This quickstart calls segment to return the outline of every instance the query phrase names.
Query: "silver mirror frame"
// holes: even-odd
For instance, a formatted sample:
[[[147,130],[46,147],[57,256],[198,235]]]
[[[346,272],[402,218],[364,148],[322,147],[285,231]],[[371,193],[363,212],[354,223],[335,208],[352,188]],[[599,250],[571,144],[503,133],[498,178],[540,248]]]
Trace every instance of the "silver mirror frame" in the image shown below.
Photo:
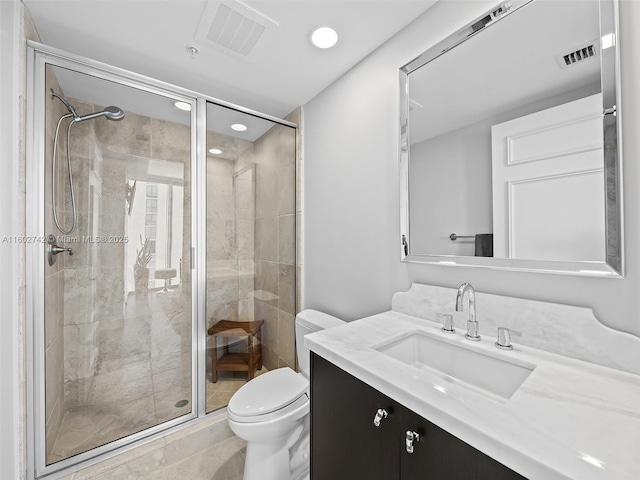
[[[600,37],[610,34],[614,37],[614,46],[601,51],[601,76],[603,107],[604,163],[606,198],[605,212],[606,232],[606,261],[562,262],[445,255],[417,254],[411,251],[409,215],[409,177],[410,173],[409,158],[409,74],[450,50],[503,20],[516,11],[534,0],[514,0],[510,9],[475,32],[472,26],[505,3],[501,2],[486,13],[432,47],[399,69],[400,112],[399,137],[400,221],[399,245],[402,262],[529,272],[613,278],[624,278],[624,244],[622,178],[620,84],[618,0],[600,0]]]

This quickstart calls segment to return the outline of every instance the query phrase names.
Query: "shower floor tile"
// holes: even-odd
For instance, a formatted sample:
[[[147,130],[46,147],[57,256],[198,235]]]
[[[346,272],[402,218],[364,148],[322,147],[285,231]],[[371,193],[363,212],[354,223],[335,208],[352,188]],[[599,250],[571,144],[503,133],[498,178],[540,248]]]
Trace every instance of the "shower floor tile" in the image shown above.
[[[64,415],[55,443],[48,457],[48,463],[53,463],[124,437],[190,412],[192,408],[191,401],[191,389],[189,383],[177,384],[169,382],[160,383],[153,393],[144,397],[123,402],[112,402],[95,405],[84,405],[70,410]],[[234,393],[247,382],[246,372],[221,372],[217,383],[207,380],[206,388],[207,396],[206,410],[209,412],[225,407]],[[175,404],[182,400],[188,400],[187,404],[180,407]],[[255,374],[260,375],[269,371],[264,367]],[[163,388],[159,385],[170,385]]]
[[[191,343],[190,331],[177,329],[171,320],[181,303],[177,292],[160,298],[156,295],[150,295],[146,302],[140,302],[131,296],[123,317],[101,318],[93,346],[97,371],[92,376],[69,381],[70,407],[62,417],[55,440],[47,454],[47,463],[51,464],[109,443],[189,413],[193,408],[191,396]],[[206,380],[206,411],[210,412],[225,407],[234,393],[247,382],[247,372],[221,372],[215,384]],[[262,368],[256,375],[264,373],[268,369]]]
[[[58,435],[48,459],[50,463],[75,455],[150,427],[158,423],[155,415],[154,400],[152,394],[142,398],[118,404],[106,404],[78,407],[67,412],[63,418]]]

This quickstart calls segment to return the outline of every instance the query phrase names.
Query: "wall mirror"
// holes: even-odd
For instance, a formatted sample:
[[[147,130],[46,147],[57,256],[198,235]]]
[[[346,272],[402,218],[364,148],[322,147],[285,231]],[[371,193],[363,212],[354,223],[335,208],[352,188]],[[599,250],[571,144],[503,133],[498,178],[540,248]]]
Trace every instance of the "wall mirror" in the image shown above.
[[[401,253],[404,261],[609,277],[623,276],[621,166],[619,146],[620,116],[618,96],[617,3],[611,0],[586,0],[564,1],[524,0],[502,3],[400,69],[400,97]]]

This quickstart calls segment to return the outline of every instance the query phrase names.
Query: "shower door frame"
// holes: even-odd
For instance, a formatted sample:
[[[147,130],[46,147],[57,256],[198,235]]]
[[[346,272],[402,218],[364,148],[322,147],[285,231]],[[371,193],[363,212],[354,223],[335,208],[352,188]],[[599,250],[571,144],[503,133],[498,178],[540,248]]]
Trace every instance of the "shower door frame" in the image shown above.
[[[45,208],[45,88],[45,68],[47,64],[71,70],[164,97],[168,100],[183,101],[191,104],[190,134],[191,200],[191,329],[192,333],[191,378],[192,412],[49,465],[46,464],[45,387],[45,332],[44,319],[45,305],[44,286],[46,262],[44,244],[36,242],[26,244],[26,326],[25,337],[27,476],[29,480],[39,478],[55,479],[149,442],[168,433],[192,424],[207,415],[206,410],[206,204],[207,196],[206,167],[207,102],[265,119],[274,123],[298,129],[297,124],[123,69],[79,56],[34,41],[27,41],[26,171],[30,174],[26,180],[25,229],[27,238],[44,238]]]
[[[27,428],[32,435],[34,478],[40,478],[84,462],[198,417],[200,399],[196,380],[199,374],[197,357],[198,329],[196,323],[200,306],[195,281],[191,282],[192,381],[191,398],[192,411],[187,414],[73,456],[50,465],[46,465],[45,370],[45,299],[44,295],[45,261],[45,250],[38,241],[27,246],[27,329],[27,346],[32,349],[28,357],[27,373],[34,376],[27,386],[32,389],[28,407],[33,409],[28,418],[34,423]],[[179,100],[192,104],[190,132],[190,147],[191,179],[197,178],[197,159],[196,98],[186,92],[114,69],[99,63],[77,58],[54,49],[30,43],[28,53],[28,112],[33,114],[28,124],[27,144],[33,151],[27,151],[27,171],[31,172],[32,178],[27,180],[27,238],[44,238],[45,208],[45,136],[37,133],[45,131],[45,69],[47,65],[68,69],[166,98],[170,100]],[[198,215],[197,194],[192,181],[191,190],[191,236],[197,235]],[[192,257],[191,267],[197,271],[197,266]]]

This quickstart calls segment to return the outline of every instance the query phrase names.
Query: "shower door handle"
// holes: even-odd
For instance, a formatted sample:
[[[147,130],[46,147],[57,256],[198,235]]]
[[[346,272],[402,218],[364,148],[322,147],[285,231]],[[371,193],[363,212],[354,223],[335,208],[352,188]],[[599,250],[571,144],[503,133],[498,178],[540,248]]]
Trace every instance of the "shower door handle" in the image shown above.
[[[54,265],[56,261],[56,256],[61,253],[68,252],[71,257],[73,254],[72,248],[66,248],[60,247],[56,244],[56,240],[54,236],[50,235],[48,239],[47,252],[48,262],[50,266]]]
[[[50,246],[51,253],[54,255],[61,253],[66,252],[70,253],[69,254],[69,255],[73,255],[73,253],[72,248],[66,248],[58,247],[57,245],[54,245]]]

